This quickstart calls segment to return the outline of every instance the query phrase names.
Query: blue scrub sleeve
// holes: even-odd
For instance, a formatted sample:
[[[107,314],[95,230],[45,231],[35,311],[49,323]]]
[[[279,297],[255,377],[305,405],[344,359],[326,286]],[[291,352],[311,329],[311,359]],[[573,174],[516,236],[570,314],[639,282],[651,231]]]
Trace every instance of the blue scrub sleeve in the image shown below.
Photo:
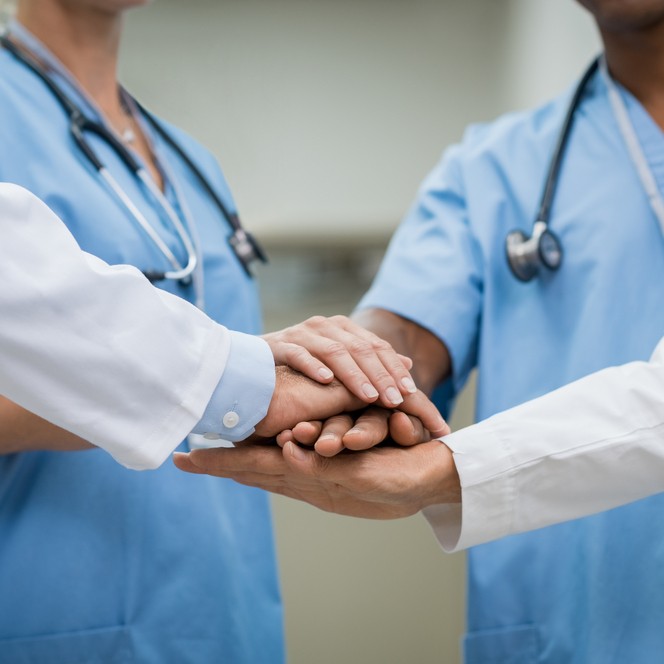
[[[267,343],[258,337],[237,332],[230,332],[231,342],[228,360],[221,378],[201,419],[192,432],[203,435],[204,440],[208,441],[210,447],[216,447],[219,439],[237,442],[244,440],[254,432],[255,426],[266,416],[275,386],[275,367],[273,355]],[[201,447],[201,440],[196,444]]]
[[[422,185],[416,202],[394,235],[378,274],[371,288],[358,305],[358,309],[377,308],[388,310],[414,322],[435,334],[447,347],[452,359],[452,379],[455,392],[462,387],[476,362],[478,331],[482,299],[483,277],[483,264],[480,246],[470,226],[462,174],[462,148],[458,146],[450,149]]]

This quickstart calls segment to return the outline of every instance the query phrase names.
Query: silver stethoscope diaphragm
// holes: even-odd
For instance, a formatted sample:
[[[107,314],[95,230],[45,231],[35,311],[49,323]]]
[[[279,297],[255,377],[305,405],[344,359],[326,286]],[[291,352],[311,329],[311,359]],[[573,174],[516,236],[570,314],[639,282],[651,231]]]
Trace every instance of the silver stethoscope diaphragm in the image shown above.
[[[549,167],[539,210],[530,237],[519,228],[507,234],[505,245],[507,261],[512,273],[519,281],[528,282],[537,276],[542,268],[554,271],[559,270],[563,257],[561,241],[548,227],[550,214],[564,154],[569,141],[569,137],[576,113],[588,83],[599,67],[599,57],[589,66],[576,87],[568,108]]]
[[[561,243],[555,234],[549,230],[546,223],[539,221],[534,226],[532,235],[528,237],[522,230],[516,230],[509,233],[506,239],[506,250],[508,262],[514,276],[521,281],[527,282],[533,279],[538,273],[541,266],[553,271],[557,270],[561,265],[563,255]]]

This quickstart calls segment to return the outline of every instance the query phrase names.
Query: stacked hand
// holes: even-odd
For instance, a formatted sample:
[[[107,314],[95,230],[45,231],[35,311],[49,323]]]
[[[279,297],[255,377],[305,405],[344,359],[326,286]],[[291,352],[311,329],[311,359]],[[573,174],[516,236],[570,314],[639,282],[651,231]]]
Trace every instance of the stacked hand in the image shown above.
[[[387,407],[395,407],[401,404],[405,395],[416,393],[417,389],[409,370],[413,366],[410,359],[396,353],[390,344],[343,316],[328,318],[317,316],[295,326],[263,336],[272,350],[277,365],[287,365],[315,381],[329,384],[335,377],[360,399],[369,403],[378,400]]]
[[[343,317],[328,319],[317,317],[297,326],[265,336],[275,356],[277,366],[275,391],[266,418],[256,426],[256,437],[275,440],[283,447],[247,445],[234,449],[196,450],[188,454],[175,454],[175,463],[181,470],[233,478],[238,482],[303,500],[323,509],[349,515],[373,518],[394,518],[411,515],[429,504],[460,501],[459,481],[450,450],[434,438],[448,434],[449,428],[433,404],[416,387],[409,370],[413,364],[385,342]],[[399,444],[393,447],[374,447],[387,439]]]

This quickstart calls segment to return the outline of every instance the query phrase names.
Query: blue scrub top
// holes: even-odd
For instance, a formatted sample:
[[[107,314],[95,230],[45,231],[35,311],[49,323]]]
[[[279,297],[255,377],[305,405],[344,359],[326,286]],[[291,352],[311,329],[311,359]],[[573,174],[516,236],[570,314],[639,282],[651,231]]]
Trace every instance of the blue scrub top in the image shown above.
[[[449,348],[453,364],[452,387],[459,390],[473,367],[479,367],[477,414],[479,420],[607,366],[648,358],[664,331],[664,241],[610,107],[604,80],[596,75],[577,113],[552,212],[551,227],[561,240],[565,254],[561,269],[524,284],[512,277],[505,256],[505,237],[515,227],[531,233],[550,158],[569,102],[569,94],[536,111],[509,115],[487,126],[470,128],[461,145],[451,148],[426,181],[413,208],[397,232],[376,281],[360,306],[388,308],[434,332]],[[468,663],[651,664],[664,658],[664,533],[656,526],[664,510],[664,496],[660,495],[613,511],[475,548],[469,552],[469,602],[465,657]],[[629,111],[660,186],[664,190],[664,135],[635,100],[626,95]]]
[[[276,663],[283,661],[282,610],[277,579],[268,499],[264,493],[226,480],[180,473],[168,460],[159,470],[140,473],[121,468],[103,450],[66,453],[35,452],[0,457],[0,661],[15,664],[130,663],[176,664],[221,662]],[[0,180],[21,184],[43,199],[65,222],[83,248],[112,264],[131,263],[143,269],[169,268],[168,263],[114,197],[71,141],[66,115],[44,83],[6,52],[0,52]],[[153,136],[156,151],[167,169],[167,195],[176,206],[185,200],[196,226],[203,253],[206,311],[212,318],[238,331],[259,332],[260,316],[256,289],[229,248],[230,228],[187,167],[159,137]],[[99,156],[182,262],[187,258],[168,221],[108,146],[94,136],[88,136]],[[235,208],[225,181],[212,156],[181,131],[168,129],[207,176],[230,208]],[[160,286],[193,301],[192,288],[163,281]]]

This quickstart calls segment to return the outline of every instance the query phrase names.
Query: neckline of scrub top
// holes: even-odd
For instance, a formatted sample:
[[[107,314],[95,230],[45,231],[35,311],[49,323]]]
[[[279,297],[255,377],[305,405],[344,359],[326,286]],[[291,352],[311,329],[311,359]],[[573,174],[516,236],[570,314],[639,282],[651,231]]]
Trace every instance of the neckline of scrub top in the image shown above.
[[[7,34],[16,36],[46,67],[49,72],[59,78],[66,86],[66,93],[72,94],[94,121],[100,122],[122,142],[122,138],[116,130],[107,120],[98,104],[89,96],[66,66],[43,42],[18,21],[14,18],[8,23]],[[155,132],[136,107],[131,95],[119,85],[120,93],[128,104],[147,141],[149,150],[155,158],[156,164],[165,184],[163,194],[180,218],[188,222],[188,211],[171,170],[167,164],[167,160],[156,140]],[[130,147],[132,155],[147,170],[144,158]],[[192,223],[185,223],[189,232],[193,237]]]
[[[101,123],[121,141],[121,137],[112,125],[108,122],[100,108],[81,86],[71,72],[49,48],[16,19],[11,19],[7,27],[7,34],[16,36],[46,67],[50,74],[57,76],[67,86],[67,92],[74,95],[94,120]],[[184,225],[190,236],[197,255],[200,255],[200,241],[187,204],[157,140],[153,129],[138,110],[130,94],[119,85],[120,92],[132,110],[134,118],[139,124],[147,141],[149,149],[153,155],[164,182],[164,196]],[[195,272],[197,284],[196,306],[204,310],[203,289],[203,274],[201,260]],[[129,148],[134,156],[145,169],[145,162],[141,155]],[[162,215],[158,216],[164,222]]]
[[[95,121],[99,122],[117,138],[120,142],[124,144],[123,138],[114,127],[110,124],[99,106],[82,87],[68,68],[44,43],[17,20],[14,18],[9,21],[7,28],[7,34],[16,36],[20,43],[24,44],[46,67],[50,74],[54,74],[65,83],[69,94],[74,94],[79,103],[83,104]],[[134,120],[138,123],[147,142],[148,148],[155,158],[156,165],[164,181],[164,192],[168,199],[177,194],[173,189],[170,175],[164,167],[164,161],[156,147],[155,138],[153,130],[138,111],[132,97],[122,86],[118,84],[121,97],[128,106]],[[145,160],[134,150],[130,148],[133,155],[145,169]]]
[[[659,191],[664,195],[664,132],[650,115],[638,99],[626,88],[614,80],[616,86],[626,106],[632,125],[640,146],[652,173]]]

